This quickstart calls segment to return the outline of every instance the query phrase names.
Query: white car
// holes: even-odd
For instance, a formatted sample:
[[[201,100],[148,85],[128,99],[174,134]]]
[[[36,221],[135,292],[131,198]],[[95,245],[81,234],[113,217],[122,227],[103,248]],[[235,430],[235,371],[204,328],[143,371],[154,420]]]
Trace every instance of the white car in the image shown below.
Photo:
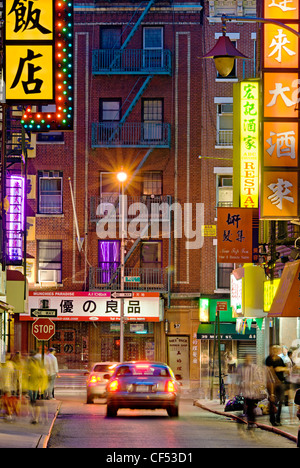
[[[108,381],[107,377],[112,375],[115,367],[119,363],[115,362],[100,362],[94,364],[87,380],[87,404],[93,403],[95,398],[106,398],[106,385]]]

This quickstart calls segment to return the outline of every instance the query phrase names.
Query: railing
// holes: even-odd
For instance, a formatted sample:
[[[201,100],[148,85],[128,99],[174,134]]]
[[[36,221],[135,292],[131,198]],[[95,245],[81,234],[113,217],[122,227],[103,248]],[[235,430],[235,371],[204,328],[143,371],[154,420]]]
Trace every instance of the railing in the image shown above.
[[[225,146],[232,147],[233,145],[233,130],[219,130],[217,133],[217,137],[216,146]]]
[[[99,74],[165,74],[170,75],[172,70],[171,61],[171,52],[168,50],[163,50],[159,49],[155,50],[133,49],[101,49],[92,51],[92,74]]]
[[[151,196],[145,195],[133,197],[125,195],[125,221],[136,218],[137,214],[137,210],[139,210],[138,219],[146,222],[157,221],[170,221],[170,214],[171,196],[155,195]],[[90,202],[90,218],[91,222],[96,222],[100,219],[109,214],[116,217],[117,221],[121,218],[120,203],[118,193],[111,195],[106,195],[91,197]],[[112,212],[112,208],[115,210]]]
[[[101,147],[142,147],[147,148],[151,147],[166,148],[170,148],[171,142],[171,131],[170,124],[162,123],[136,123],[126,122],[122,124],[117,122],[103,123],[93,122],[91,130],[92,130],[91,143],[92,148]]]
[[[167,292],[168,288],[167,273],[165,269],[161,268],[133,268],[125,267],[125,275],[124,290],[132,291],[157,292]],[[91,267],[89,271],[89,290],[121,290],[121,274],[120,267],[116,269],[111,268],[109,269],[105,269],[98,267]]]

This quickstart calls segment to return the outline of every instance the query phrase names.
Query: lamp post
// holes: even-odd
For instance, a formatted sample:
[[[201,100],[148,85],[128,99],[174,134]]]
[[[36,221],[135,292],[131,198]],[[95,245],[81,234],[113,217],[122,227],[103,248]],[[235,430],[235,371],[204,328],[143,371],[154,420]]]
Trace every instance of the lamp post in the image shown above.
[[[117,173],[117,178],[121,185],[121,245],[121,291],[124,291],[124,270],[125,248],[125,204],[124,187],[124,183],[127,179],[127,173],[122,170]],[[124,362],[124,298],[121,298],[120,324],[120,362]]]
[[[229,21],[236,20],[240,22],[268,23],[277,25],[290,31],[298,37],[300,37],[300,33],[289,26],[277,20],[254,17],[242,17],[223,15],[221,16],[222,23],[222,36],[220,37],[215,45],[208,53],[204,54],[202,58],[214,58],[216,68],[220,75],[224,77],[229,75],[233,68],[235,59],[250,59],[235,48],[230,39],[226,34],[226,22]]]

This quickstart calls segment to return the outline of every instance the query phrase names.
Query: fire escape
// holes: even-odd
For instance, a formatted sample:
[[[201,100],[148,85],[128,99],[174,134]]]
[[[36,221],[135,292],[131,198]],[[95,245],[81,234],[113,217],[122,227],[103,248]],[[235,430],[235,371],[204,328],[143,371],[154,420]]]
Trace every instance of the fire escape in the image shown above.
[[[103,75],[133,75],[137,77],[122,105],[120,111],[121,119],[110,122],[92,122],[92,148],[107,148],[122,147],[146,148],[146,152],[131,178],[131,181],[144,165],[152,151],[156,148],[170,148],[171,141],[170,124],[166,123],[138,122],[128,121],[128,118],[150,84],[154,76],[161,75],[172,76],[171,51],[164,49],[132,49],[127,47],[154,4],[157,0],[146,0],[138,3],[128,23],[122,32],[121,37],[125,37],[124,42],[120,45],[107,49],[93,50],[92,57],[92,72],[94,76]],[[161,269],[150,277],[142,281],[143,285],[130,283],[124,288],[138,290],[141,286],[145,290],[152,291],[167,292],[169,279],[165,271]],[[92,267],[90,271],[90,289],[120,289],[120,277],[118,269],[114,272],[108,284],[102,281],[100,269]],[[150,229],[149,223],[145,223],[140,235],[134,242],[125,257],[125,270],[126,263],[133,254],[143,238],[148,237]],[[154,211],[161,203],[168,207],[171,203],[171,196],[161,196],[146,200],[148,204],[154,206]],[[99,216],[97,212],[97,208],[101,202],[101,197],[91,197],[91,222],[99,222]],[[169,209],[165,215],[157,210],[157,220],[167,222],[170,231]],[[127,276],[138,276],[141,269],[128,269]],[[145,197],[134,200],[128,202],[145,202]],[[115,209],[118,214],[118,199],[115,203]]]

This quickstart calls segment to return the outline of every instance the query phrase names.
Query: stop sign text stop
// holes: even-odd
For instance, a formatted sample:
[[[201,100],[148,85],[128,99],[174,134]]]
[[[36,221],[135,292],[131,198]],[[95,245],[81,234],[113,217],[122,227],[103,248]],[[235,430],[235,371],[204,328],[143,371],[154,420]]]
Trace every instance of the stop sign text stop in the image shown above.
[[[39,340],[41,341],[42,340],[46,341],[50,339],[55,333],[55,325],[50,319],[44,318],[40,318],[33,323],[32,328],[32,332],[35,337]]]

